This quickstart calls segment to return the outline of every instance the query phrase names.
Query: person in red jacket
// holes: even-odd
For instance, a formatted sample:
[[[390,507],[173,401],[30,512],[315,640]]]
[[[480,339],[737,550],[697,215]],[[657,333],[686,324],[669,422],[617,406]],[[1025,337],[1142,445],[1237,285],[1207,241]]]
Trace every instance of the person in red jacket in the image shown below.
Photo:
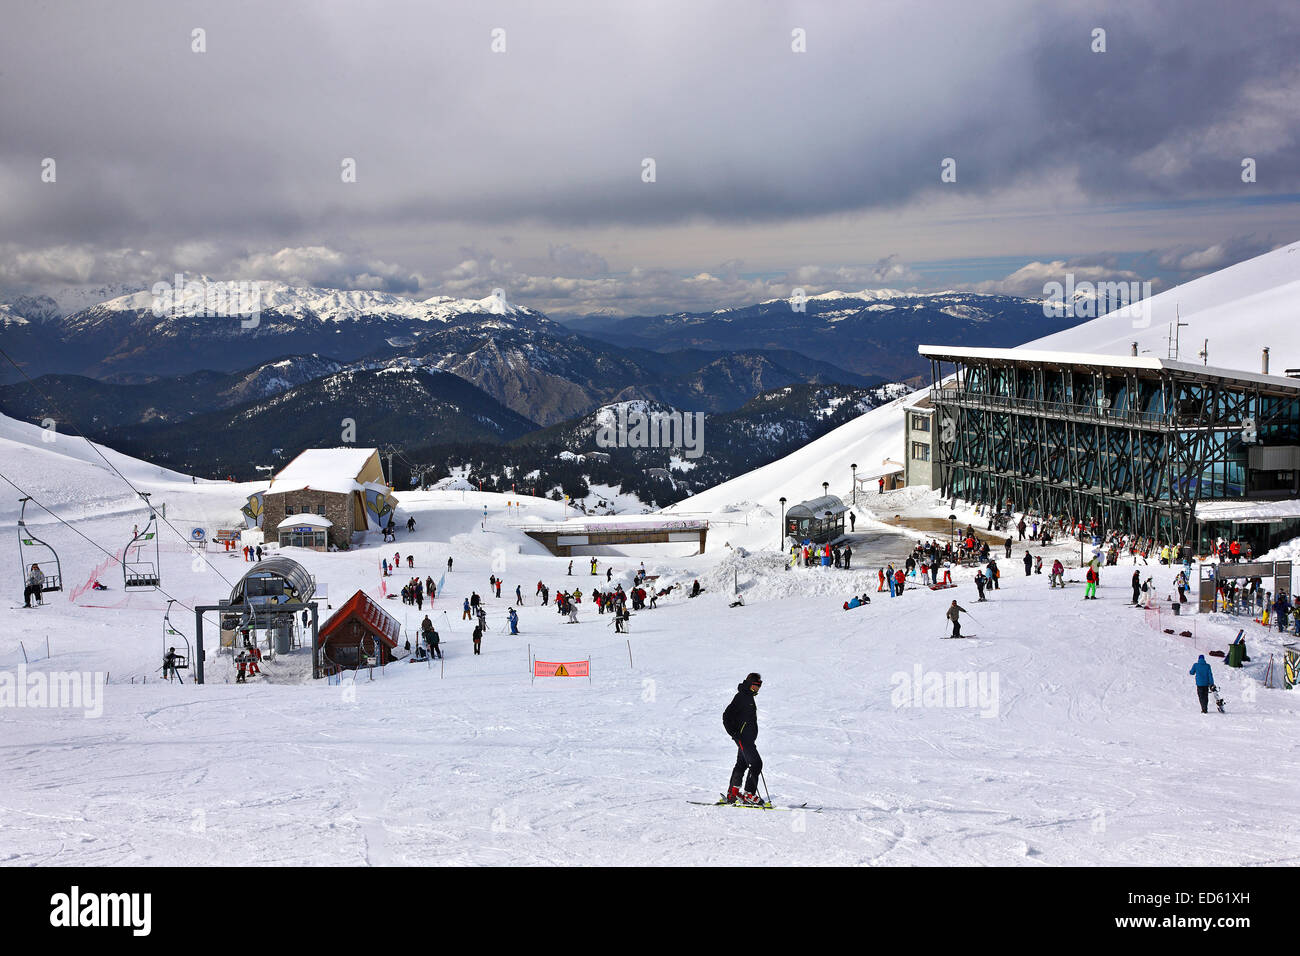
[[[902,594],[904,589],[905,575],[904,571],[900,568],[895,571],[894,576],[896,588],[895,589],[895,596]]]

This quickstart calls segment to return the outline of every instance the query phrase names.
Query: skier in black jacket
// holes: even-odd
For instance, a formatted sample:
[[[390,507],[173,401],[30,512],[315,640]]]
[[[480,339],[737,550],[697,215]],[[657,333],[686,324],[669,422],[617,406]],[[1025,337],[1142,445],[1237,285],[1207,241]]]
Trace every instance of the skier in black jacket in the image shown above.
[[[762,684],[761,676],[757,673],[750,673],[744,681],[737,685],[737,693],[723,713],[723,728],[738,746],[738,757],[731,776],[729,789],[725,799],[730,804],[739,800],[747,804],[761,805],[763,801],[757,796],[757,785],[762,766],[762,761],[755,744],[758,730],[756,704],[754,699]],[[741,794],[739,787],[747,772],[745,791]]]

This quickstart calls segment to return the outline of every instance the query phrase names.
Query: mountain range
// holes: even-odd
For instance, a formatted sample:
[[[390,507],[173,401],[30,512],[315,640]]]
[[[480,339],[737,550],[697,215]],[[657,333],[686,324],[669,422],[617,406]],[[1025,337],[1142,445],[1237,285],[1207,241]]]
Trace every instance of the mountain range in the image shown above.
[[[726,351],[742,340],[750,349],[791,348],[811,357],[829,359],[849,371],[872,379],[905,380],[928,371],[927,363],[917,355],[916,346],[925,343],[996,347],[1011,346],[1071,327],[1082,319],[1045,317],[1042,300],[966,292],[912,293],[883,289],[849,293],[833,291],[798,300],[776,299],[736,308],[643,317],[579,319],[568,320],[569,327],[608,341],[654,349],[686,347]]]
[[[631,401],[709,415],[717,455],[696,465],[696,476],[720,480],[810,439],[828,419],[817,411],[832,400],[846,409],[879,403],[881,385],[916,377],[925,368],[914,348],[924,340],[1005,347],[1067,327],[1073,319],[1047,320],[1040,302],[998,295],[953,292],[922,294],[884,290],[814,295],[797,308],[781,299],[736,309],[561,324],[534,310],[509,303],[499,291],[483,299],[413,299],[383,292],[258,285],[253,314],[229,308],[239,290],[234,283],[185,283],[172,299],[134,292],[65,315],[50,296],[0,296],[0,332],[6,352],[24,370],[2,369],[0,410],[28,421],[68,422],[135,455],[202,474],[251,476],[250,469],[306,447],[337,443],[345,420],[355,422],[357,442],[419,448],[505,445],[577,452],[597,409]],[[623,462],[639,472],[668,463],[633,454]]]

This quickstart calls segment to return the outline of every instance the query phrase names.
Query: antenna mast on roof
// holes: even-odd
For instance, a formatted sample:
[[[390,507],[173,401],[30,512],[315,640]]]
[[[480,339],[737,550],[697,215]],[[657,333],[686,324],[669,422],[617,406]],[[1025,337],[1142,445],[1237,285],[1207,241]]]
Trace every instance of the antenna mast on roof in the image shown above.
[[[1208,337],[1203,342],[1203,348],[1197,355],[1203,359],[1203,365],[1208,366]]]
[[[1168,338],[1167,358],[1178,360],[1179,354],[1179,329],[1188,325],[1188,323],[1182,323],[1180,319],[1178,306],[1176,303],[1176,321],[1170,325],[1170,332]]]

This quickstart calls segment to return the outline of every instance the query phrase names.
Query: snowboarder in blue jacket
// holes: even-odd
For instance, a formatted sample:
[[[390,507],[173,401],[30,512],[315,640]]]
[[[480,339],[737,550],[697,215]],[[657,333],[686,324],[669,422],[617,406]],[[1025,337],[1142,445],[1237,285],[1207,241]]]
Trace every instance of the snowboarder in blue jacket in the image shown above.
[[[1208,713],[1209,692],[1214,683],[1211,667],[1205,659],[1204,655],[1199,655],[1198,660],[1189,671],[1189,675],[1194,676],[1202,713]]]

